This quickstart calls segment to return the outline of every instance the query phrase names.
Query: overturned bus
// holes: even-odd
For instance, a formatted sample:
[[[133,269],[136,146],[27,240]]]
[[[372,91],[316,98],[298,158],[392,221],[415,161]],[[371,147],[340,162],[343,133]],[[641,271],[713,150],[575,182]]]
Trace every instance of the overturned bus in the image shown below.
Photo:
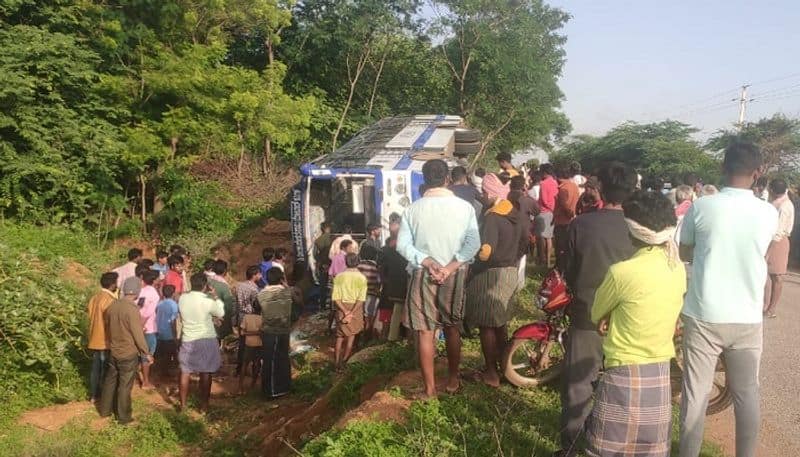
[[[313,242],[319,235],[322,222],[327,221],[332,224],[334,233],[340,233],[344,227],[351,227],[354,240],[365,239],[368,225],[375,224],[383,227],[383,238],[387,238],[389,217],[393,212],[402,215],[405,208],[420,197],[419,188],[423,181],[421,170],[425,161],[437,158],[445,159],[450,166],[465,165],[464,157],[479,151],[481,137],[477,131],[466,129],[460,116],[437,115],[420,115],[388,118],[363,129],[349,141],[331,153],[304,164],[300,168],[301,180],[291,191],[291,206],[292,239],[296,261],[307,263],[314,272]]]

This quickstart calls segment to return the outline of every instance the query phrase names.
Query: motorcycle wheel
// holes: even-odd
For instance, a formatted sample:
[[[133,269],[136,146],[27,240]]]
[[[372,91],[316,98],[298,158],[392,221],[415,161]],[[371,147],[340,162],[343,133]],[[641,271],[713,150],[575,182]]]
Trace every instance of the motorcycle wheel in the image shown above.
[[[503,359],[504,376],[510,383],[518,387],[537,387],[558,377],[562,370],[562,364],[565,351],[561,344],[556,341],[543,341],[528,339],[512,339],[506,348]]]
[[[719,413],[730,407],[733,402],[733,397],[728,383],[725,364],[723,358],[719,357],[713,378],[708,404],[706,411],[706,415],[714,415]],[[675,338],[676,346],[676,356],[672,369],[673,398],[676,402],[680,403],[682,377],[684,364],[681,350],[682,336],[677,334]]]

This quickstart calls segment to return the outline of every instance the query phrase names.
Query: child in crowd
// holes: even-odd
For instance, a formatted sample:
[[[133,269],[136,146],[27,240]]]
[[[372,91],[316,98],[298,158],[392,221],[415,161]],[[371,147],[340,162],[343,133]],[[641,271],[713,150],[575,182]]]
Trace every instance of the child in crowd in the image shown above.
[[[183,279],[184,263],[182,256],[173,254],[168,259],[169,270],[165,276],[164,285],[172,285],[174,288],[174,298],[177,302],[184,291],[185,284]]]
[[[346,269],[335,277],[333,284],[332,301],[336,310],[337,329],[335,347],[335,369],[340,370],[351,355],[355,338],[364,328],[364,304],[367,298],[368,283],[366,277],[358,270],[359,258],[357,254],[351,253],[345,257]]]
[[[382,282],[379,268],[377,262],[378,252],[372,245],[364,244],[360,252],[360,262],[357,269],[366,277],[368,287],[366,300],[364,306],[365,328],[365,335],[367,341],[375,337],[374,332],[375,320],[377,315]]]
[[[275,254],[275,249],[271,247],[265,247],[262,252],[262,262],[259,264],[262,278],[258,283],[259,288],[264,288],[267,284],[267,272],[274,266],[273,262]]]
[[[276,398],[288,394],[291,384],[291,366],[289,356],[289,336],[291,329],[291,321],[292,309],[294,305],[292,289],[286,284],[284,272],[276,266],[267,271],[267,286],[257,295],[257,300],[261,308],[262,326],[263,363],[262,374],[262,389],[266,398]]]
[[[164,280],[169,269],[168,262],[168,252],[161,250],[159,250],[156,255],[157,262],[150,268],[159,273],[159,278],[162,282]]]
[[[155,286],[159,273],[147,267],[147,270],[142,272],[142,287],[137,298],[145,339],[147,342],[149,350],[149,355],[154,356],[157,346],[157,334],[156,311],[157,306],[160,300],[160,295]],[[151,360],[153,359],[142,358],[141,362],[142,388],[147,389],[154,388],[150,378]]]
[[[285,248],[276,248],[273,260],[273,266],[280,269],[285,272],[285,266],[286,258],[288,253]]]
[[[314,281],[311,271],[305,262],[295,262],[292,271],[292,282],[293,294],[295,303],[300,305],[293,309],[292,321],[296,321],[304,313],[308,311],[316,312],[319,308],[319,289],[314,287]]]
[[[328,290],[332,290],[335,277],[339,274],[347,269],[345,259],[348,254],[357,253],[357,244],[351,239],[344,239],[340,242],[338,252],[331,257],[331,264],[328,271],[328,277],[329,285]],[[331,306],[328,324],[328,331],[330,332],[335,318],[336,310],[336,306]]]
[[[209,277],[210,280],[213,277],[214,273],[213,269],[215,260],[213,259],[207,259],[203,264],[203,271],[205,275]]]
[[[261,313],[262,312],[260,304],[256,301],[253,305],[251,312],[244,315],[240,326],[240,334],[245,338],[242,369],[239,376],[239,390],[240,394],[245,394],[244,383],[248,366],[250,367],[252,379],[251,388],[255,386],[261,370],[262,354],[263,350],[262,341],[262,329],[263,319]]]
[[[173,298],[176,288],[172,285],[166,285],[162,287],[163,299],[157,304],[156,311],[157,337],[158,341],[156,347],[155,362],[158,366],[158,370],[164,378],[169,377],[170,370],[177,367],[177,336],[176,326],[179,313],[177,302]]]
[[[402,314],[407,288],[408,274],[406,270],[408,261],[396,250],[397,237],[390,237],[383,250],[381,270],[384,281],[381,300],[379,306],[379,318],[383,325],[382,330],[382,338],[391,341],[397,341],[400,336]]]

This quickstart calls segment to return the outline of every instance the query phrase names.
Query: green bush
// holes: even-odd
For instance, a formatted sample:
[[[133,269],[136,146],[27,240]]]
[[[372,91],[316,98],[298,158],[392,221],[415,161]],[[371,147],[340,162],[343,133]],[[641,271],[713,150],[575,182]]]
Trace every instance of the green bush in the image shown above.
[[[78,260],[96,272],[108,259],[107,254],[98,254],[91,236],[80,230],[68,227],[45,228],[2,224],[0,228],[0,299],[4,309],[0,316],[0,404],[4,405],[0,414],[0,423],[14,416],[24,409],[49,403],[82,398],[86,393],[83,374],[88,363],[81,337],[85,332],[85,304],[91,290],[84,290],[63,278],[63,272],[68,261],[66,256]]]
[[[163,174],[160,188],[164,202],[164,207],[156,217],[157,224],[164,233],[173,234],[194,232],[203,233],[226,233],[231,232],[237,227],[237,219],[235,211],[225,206],[221,203],[227,195],[217,183],[205,181],[199,181],[192,178],[178,169],[171,169]]]

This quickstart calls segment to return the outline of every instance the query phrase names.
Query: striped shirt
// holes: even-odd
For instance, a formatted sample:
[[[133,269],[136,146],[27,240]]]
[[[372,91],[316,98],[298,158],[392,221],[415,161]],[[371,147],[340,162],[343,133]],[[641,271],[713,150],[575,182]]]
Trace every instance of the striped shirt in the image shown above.
[[[381,276],[376,262],[369,260],[364,260],[358,265],[358,269],[366,278],[368,287],[367,294],[376,297],[380,295],[381,285]]]

